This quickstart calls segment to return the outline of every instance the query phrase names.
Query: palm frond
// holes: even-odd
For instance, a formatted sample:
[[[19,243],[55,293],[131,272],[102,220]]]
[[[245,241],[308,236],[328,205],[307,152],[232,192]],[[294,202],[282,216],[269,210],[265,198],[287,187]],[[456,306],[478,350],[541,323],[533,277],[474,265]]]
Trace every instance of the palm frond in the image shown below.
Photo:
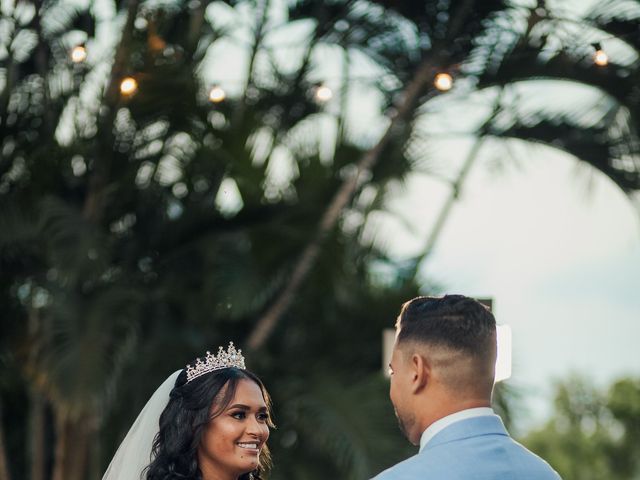
[[[0,203],[0,257],[4,259],[16,259],[23,255],[27,255],[37,253],[38,238],[40,231],[37,219],[37,215],[35,211],[24,204],[19,205],[14,202],[6,200]]]
[[[39,370],[30,372],[38,377],[55,402],[56,407],[73,415],[83,415],[95,409],[103,411],[111,399],[118,377],[124,366],[130,359],[137,341],[137,319],[144,299],[144,293],[127,286],[106,286],[89,295],[78,295],[50,284],[49,289],[50,305],[42,320],[45,333],[40,339],[40,354],[34,368]]]
[[[42,237],[46,239],[46,250],[51,266],[55,268],[73,284],[78,279],[91,279],[105,271],[109,256],[109,252],[107,244],[96,226],[85,219],[80,211],[61,199],[53,196],[42,198],[39,207],[39,226]]]
[[[567,152],[597,169],[609,177],[625,192],[631,193],[640,189],[640,155],[637,140],[630,144],[619,138],[613,140],[607,127],[600,125],[588,127],[577,125],[570,120],[560,117],[548,119],[541,119],[533,123],[516,123],[505,129],[496,130],[492,133],[504,137],[518,138],[529,141],[540,142]],[[628,147],[634,149],[629,152]]]
[[[408,449],[401,439],[387,397],[385,382],[380,375],[366,378],[348,385],[342,384],[334,377],[324,377],[309,379],[302,384],[290,386],[295,389],[302,387],[304,391],[289,392],[280,405],[280,409],[283,413],[280,423],[282,428],[290,432],[295,431],[297,440],[306,445],[305,451],[317,452],[319,457],[334,465],[341,478],[354,479],[368,478],[390,465],[386,464],[406,454]]]

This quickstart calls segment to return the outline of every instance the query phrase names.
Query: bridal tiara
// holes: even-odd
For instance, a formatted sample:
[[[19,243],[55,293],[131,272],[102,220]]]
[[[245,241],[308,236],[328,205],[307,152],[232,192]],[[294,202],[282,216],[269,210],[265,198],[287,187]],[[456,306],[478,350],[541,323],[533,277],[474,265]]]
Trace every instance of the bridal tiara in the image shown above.
[[[226,352],[221,345],[216,356],[207,351],[204,361],[198,358],[194,364],[190,364],[186,366],[187,378],[187,383],[205,374],[222,369],[233,367],[242,369],[246,369],[244,358],[241,350],[237,350],[232,342],[230,342]]]

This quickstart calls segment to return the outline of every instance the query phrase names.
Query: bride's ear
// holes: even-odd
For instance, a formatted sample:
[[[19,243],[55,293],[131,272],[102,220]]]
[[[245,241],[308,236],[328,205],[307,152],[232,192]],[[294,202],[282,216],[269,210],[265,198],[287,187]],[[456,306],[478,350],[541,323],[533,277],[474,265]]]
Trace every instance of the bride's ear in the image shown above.
[[[413,353],[410,366],[412,373],[412,383],[411,387],[412,393],[416,394],[423,390],[427,385],[430,374],[430,366],[423,356]]]

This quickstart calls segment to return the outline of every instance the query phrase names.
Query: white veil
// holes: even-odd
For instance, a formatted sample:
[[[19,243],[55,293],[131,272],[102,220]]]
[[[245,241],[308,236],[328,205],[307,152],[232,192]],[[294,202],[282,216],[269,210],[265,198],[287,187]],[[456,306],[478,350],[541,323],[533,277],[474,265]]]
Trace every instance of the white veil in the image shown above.
[[[101,480],[141,480],[141,474],[151,461],[152,446],[154,438],[159,429],[159,417],[169,401],[169,395],[175,384],[177,378],[182,370],[178,370],[169,376],[154,393],[140,413],[116,452]]]

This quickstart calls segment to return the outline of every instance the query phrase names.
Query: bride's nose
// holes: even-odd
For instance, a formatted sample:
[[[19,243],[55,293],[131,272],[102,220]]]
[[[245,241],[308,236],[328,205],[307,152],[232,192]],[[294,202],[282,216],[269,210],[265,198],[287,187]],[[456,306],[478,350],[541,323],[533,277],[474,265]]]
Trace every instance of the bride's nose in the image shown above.
[[[248,421],[246,425],[246,431],[247,433],[256,437],[260,437],[264,436],[264,432],[268,428],[256,418],[252,416]]]

